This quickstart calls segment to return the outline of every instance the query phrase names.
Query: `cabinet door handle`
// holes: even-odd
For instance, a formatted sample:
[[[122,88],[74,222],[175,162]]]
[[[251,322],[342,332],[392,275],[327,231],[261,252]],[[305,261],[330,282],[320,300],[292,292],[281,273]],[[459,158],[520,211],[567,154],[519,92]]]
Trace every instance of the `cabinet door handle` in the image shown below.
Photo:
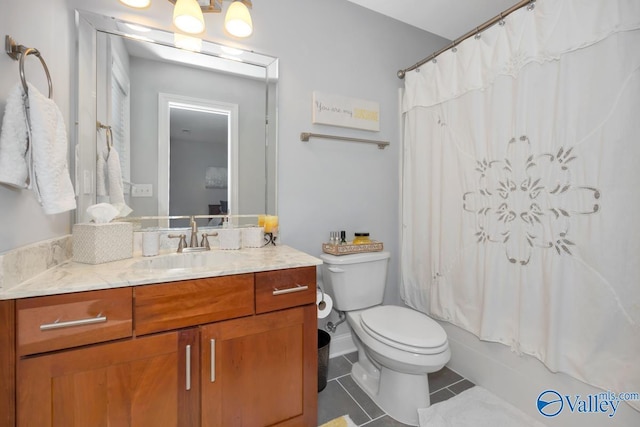
[[[186,389],[188,392],[191,388],[191,345],[187,345],[186,348],[186,364],[185,362],[186,368]]]
[[[100,313],[97,317],[93,318],[82,319],[70,321],[60,322],[56,321],[52,323],[40,325],[40,330],[44,331],[71,327],[88,325],[107,322],[107,318]]]
[[[291,293],[304,291],[309,289],[307,288],[310,288],[306,285],[302,285],[296,284],[296,287],[289,288],[283,289],[274,288],[274,290],[272,293],[274,296]]]
[[[215,356],[216,346],[215,339],[211,339],[210,342],[211,351],[210,362],[210,369],[211,373],[210,376],[210,380],[212,383],[215,382]]]

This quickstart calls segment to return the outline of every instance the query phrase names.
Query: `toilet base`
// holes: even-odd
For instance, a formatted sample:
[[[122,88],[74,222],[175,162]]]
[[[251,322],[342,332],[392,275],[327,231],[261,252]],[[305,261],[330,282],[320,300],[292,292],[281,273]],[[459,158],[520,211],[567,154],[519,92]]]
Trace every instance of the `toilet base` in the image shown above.
[[[394,419],[408,425],[419,426],[417,409],[429,407],[430,403],[428,378],[426,374],[409,374],[393,371],[383,366],[378,370],[369,360],[365,359],[361,364],[360,360],[352,365],[351,375],[353,379],[378,406]]]

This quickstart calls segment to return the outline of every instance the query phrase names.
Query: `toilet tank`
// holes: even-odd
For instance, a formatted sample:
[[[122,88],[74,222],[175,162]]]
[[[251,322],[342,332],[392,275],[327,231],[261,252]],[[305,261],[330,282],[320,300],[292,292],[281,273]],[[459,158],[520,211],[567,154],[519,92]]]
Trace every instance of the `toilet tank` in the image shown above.
[[[383,303],[388,263],[390,256],[390,252],[371,252],[338,256],[327,254],[319,255],[323,262],[321,267],[322,277],[326,292],[333,297],[334,308],[341,311],[349,311],[362,309]]]

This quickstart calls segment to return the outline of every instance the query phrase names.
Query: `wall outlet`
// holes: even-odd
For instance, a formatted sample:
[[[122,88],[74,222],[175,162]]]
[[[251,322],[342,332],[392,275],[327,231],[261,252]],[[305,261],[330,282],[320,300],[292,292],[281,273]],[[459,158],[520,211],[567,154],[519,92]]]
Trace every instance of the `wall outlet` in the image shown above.
[[[153,189],[152,184],[136,184],[132,186],[131,193],[131,197],[153,197]]]

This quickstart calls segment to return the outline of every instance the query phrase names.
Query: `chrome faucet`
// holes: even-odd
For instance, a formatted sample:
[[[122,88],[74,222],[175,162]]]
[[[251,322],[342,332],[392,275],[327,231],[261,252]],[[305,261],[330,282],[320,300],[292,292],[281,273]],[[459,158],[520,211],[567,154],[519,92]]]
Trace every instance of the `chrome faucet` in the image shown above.
[[[167,236],[170,238],[176,238],[180,240],[177,249],[177,253],[203,251],[207,251],[211,249],[208,239],[208,237],[217,236],[218,232],[208,233],[202,233],[202,239],[200,245],[198,242],[198,228],[194,217],[190,216],[190,223],[191,233],[189,245],[187,247],[186,234],[171,234]]]
[[[191,234],[189,247],[192,248],[199,247],[198,242],[198,235],[197,237],[198,229],[197,224],[193,216],[191,216],[190,219]]]

